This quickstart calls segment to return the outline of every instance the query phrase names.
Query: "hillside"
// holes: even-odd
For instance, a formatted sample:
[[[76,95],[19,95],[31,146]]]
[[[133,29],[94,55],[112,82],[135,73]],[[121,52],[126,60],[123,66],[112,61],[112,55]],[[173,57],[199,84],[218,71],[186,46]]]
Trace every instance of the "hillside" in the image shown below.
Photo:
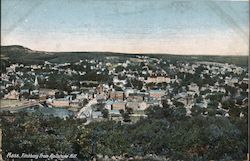
[[[79,59],[85,59],[90,58],[101,59],[105,56],[124,56],[124,54],[113,53],[109,52],[53,52],[35,51],[25,47],[16,45],[12,45],[14,46],[1,46],[1,58],[7,58],[12,62],[29,64],[33,64],[35,63],[39,64],[45,62],[43,61],[48,61],[56,63],[71,62],[79,61]]]
[[[89,59],[87,58],[102,59],[108,56],[116,56],[121,58],[124,57],[134,57],[137,55],[135,54],[122,53],[102,52],[55,52],[35,51],[30,49],[22,46],[17,45],[14,45],[10,46],[1,46],[1,59],[9,59],[9,61],[13,63],[36,64],[40,64],[45,62],[43,61],[48,61],[56,63],[71,62],[79,61],[81,59]],[[243,66],[247,66],[248,64],[248,56],[200,56],[184,55],[162,54],[139,54],[142,55],[146,55],[151,57],[155,57],[163,59],[167,59],[173,61],[213,61],[225,63],[231,63]]]
[[[9,59],[12,63],[16,62],[17,63],[23,63],[32,64],[36,63],[38,64],[42,63],[46,60],[50,60],[56,57],[51,53],[48,53],[40,51],[34,51],[30,49],[24,47],[22,46],[14,45],[12,46],[1,46],[1,58],[4,57]]]

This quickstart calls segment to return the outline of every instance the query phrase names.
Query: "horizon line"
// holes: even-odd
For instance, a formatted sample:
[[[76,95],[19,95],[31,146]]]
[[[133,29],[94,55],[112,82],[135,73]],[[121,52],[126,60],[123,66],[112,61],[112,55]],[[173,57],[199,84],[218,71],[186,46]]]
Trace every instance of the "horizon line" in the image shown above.
[[[3,47],[10,47],[17,46],[25,48],[35,52],[39,52],[56,53],[84,53],[82,52],[91,53],[109,53],[118,54],[135,55],[168,55],[185,56],[247,56],[247,57],[249,56],[249,52],[245,54],[238,54],[240,53],[232,54],[192,54],[186,53],[188,54],[176,53],[170,53],[164,52],[164,53],[159,52],[157,53],[147,52],[141,53],[143,52],[125,52],[107,51],[97,51],[91,50],[93,51],[87,50],[74,50],[68,51],[70,50],[64,51],[58,51],[40,50],[35,49],[25,46],[16,44],[12,45],[3,45],[1,44],[0,46]]]

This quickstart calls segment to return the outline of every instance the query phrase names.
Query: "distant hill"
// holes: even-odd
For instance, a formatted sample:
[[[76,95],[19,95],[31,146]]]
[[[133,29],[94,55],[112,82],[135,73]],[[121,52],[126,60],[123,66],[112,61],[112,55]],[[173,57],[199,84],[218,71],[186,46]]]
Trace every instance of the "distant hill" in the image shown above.
[[[9,59],[9,61],[14,63],[35,64],[41,64],[45,62],[43,61],[48,61],[56,63],[73,62],[79,61],[81,59],[91,58],[96,59],[103,59],[104,57],[111,56],[116,56],[121,58],[130,57],[134,57],[137,55],[135,54],[122,53],[102,52],[55,52],[35,51],[30,49],[19,45],[14,45],[10,46],[1,46],[1,59]],[[248,56],[210,56],[184,55],[162,54],[139,54],[141,55],[145,55],[162,59],[168,59],[174,61],[212,61],[226,63],[231,63],[243,66],[247,66],[248,64]]]
[[[79,61],[81,59],[92,58],[99,59],[104,57],[105,56],[124,56],[124,54],[107,52],[53,52],[35,51],[25,47],[16,45],[12,45],[14,46],[1,46],[1,57],[7,58],[12,62],[33,64],[36,63],[40,64],[45,62],[43,61],[48,61],[58,63]]]
[[[42,63],[46,60],[49,60],[54,58],[53,54],[47,54],[46,52],[38,51],[34,51],[28,48],[23,47],[23,46],[14,45],[12,46],[1,46],[1,57],[3,57],[8,58],[11,62],[26,63],[38,63],[38,64]]]
[[[18,45],[13,45],[11,46],[1,46],[1,51],[6,51],[21,52],[26,52],[27,53],[32,52],[32,50],[28,48]]]

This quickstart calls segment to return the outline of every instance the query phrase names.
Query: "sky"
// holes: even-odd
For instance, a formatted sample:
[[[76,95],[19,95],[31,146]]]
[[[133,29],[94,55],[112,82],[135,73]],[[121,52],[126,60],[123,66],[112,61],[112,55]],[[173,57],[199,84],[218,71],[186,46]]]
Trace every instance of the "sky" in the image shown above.
[[[191,1],[165,0],[39,0],[1,0],[1,45],[22,45],[34,50],[51,51],[103,51],[133,53],[156,53],[206,55],[248,55],[249,51],[249,1],[240,0],[238,1],[223,1],[195,0]]]

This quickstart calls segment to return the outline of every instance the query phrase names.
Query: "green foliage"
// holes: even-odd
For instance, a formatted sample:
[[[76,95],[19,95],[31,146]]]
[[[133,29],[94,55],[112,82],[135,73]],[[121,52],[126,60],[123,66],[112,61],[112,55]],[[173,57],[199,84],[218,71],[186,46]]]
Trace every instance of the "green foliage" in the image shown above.
[[[133,86],[135,88],[139,90],[141,90],[143,86],[143,82],[136,79],[132,79],[130,80],[129,80]]]
[[[173,105],[174,103],[175,107],[184,107],[184,104],[182,102],[174,101],[173,100]]]
[[[122,72],[125,68],[122,66],[120,65],[116,67],[115,70],[116,73]]]
[[[195,106],[192,109],[192,117],[186,116],[186,109],[181,105],[175,104],[176,108],[168,107],[165,102],[163,107],[151,107],[146,112],[148,118],[142,119],[138,122],[134,124],[124,125],[110,121],[98,122],[91,123],[85,127],[81,121],[70,118],[66,120],[51,117],[47,117],[37,114],[18,113],[14,114],[8,114],[16,119],[12,122],[5,117],[6,114],[1,114],[1,122],[4,133],[3,149],[4,157],[8,151],[16,153],[20,153],[24,152],[29,153],[77,153],[80,160],[89,160],[97,154],[108,155],[108,156],[129,154],[127,155],[138,155],[153,154],[166,156],[172,160],[228,160],[244,160],[247,152],[247,108],[239,109],[233,101],[224,101],[221,107],[229,109],[230,118],[220,117],[216,117],[217,108],[218,102],[209,104],[207,109],[208,115],[204,116],[200,115],[205,110]],[[124,120],[129,120],[128,113],[123,113]],[[239,118],[240,111],[244,113],[245,117]],[[109,114],[102,110],[104,117]],[[214,95],[210,99],[218,99]]]
[[[0,59],[1,63],[0,64],[0,73],[2,73],[6,72],[6,67],[10,66],[10,62],[8,60]]]
[[[10,151],[17,153],[27,152],[28,153],[39,153],[37,152],[46,153],[72,153],[73,151],[72,141],[71,139],[75,138],[75,134],[77,130],[77,125],[73,119],[69,119],[66,121],[62,121],[62,119],[50,117],[50,118],[36,114],[20,113],[13,116],[7,116],[10,117],[15,117],[14,122],[8,122],[8,120],[3,119],[2,124],[4,132],[3,146],[5,150],[4,152],[5,154]]]
[[[25,83],[24,86],[21,87],[21,89],[23,89],[34,90],[35,88],[34,84],[30,82],[29,83]]]
[[[113,56],[131,58],[135,57],[135,55],[131,54],[132,55],[119,53],[102,52],[51,52],[48,54],[44,52],[33,51],[27,48],[20,46],[14,45],[16,46],[1,46],[1,52],[4,56],[9,57],[10,62],[17,62],[25,64],[40,64],[45,62],[43,61],[48,61],[57,63],[74,62],[78,61],[81,59],[91,59],[100,60],[107,56]],[[179,62],[190,61],[188,62],[201,61],[206,61],[228,63],[234,64],[247,67],[248,63],[248,58],[245,56],[185,56],[177,55],[166,54],[168,55],[161,54],[159,55],[155,54],[153,55],[146,55],[148,56],[157,58],[169,61],[173,63]],[[141,63],[140,65],[136,65],[129,67],[133,70],[135,70],[139,68],[137,67],[141,67]],[[152,64],[149,65],[150,69],[155,70],[157,70],[156,66]]]
[[[217,93],[213,93],[207,96],[206,98],[212,100],[214,102],[221,102],[221,100],[224,95],[224,93],[216,92]]]
[[[194,105],[191,109],[191,115],[193,116],[197,116],[201,114],[205,111],[204,109],[196,105]]]
[[[5,156],[8,151],[19,153],[23,152],[30,153],[50,153],[54,152],[63,153],[74,153],[78,154],[78,159],[87,160],[99,154],[111,156],[116,155],[136,155],[155,154],[161,156],[166,156],[172,160],[217,160],[229,158],[232,160],[244,159],[247,152],[247,119],[238,119],[236,118],[230,119],[222,117],[195,115],[191,117],[187,117],[183,108],[157,107],[152,107],[147,110],[148,117],[141,120],[134,124],[122,125],[113,121],[94,122],[84,126],[82,121],[70,118],[66,120],[52,117],[46,117],[39,114],[15,113],[17,114],[1,113],[1,122],[4,133],[3,152]],[[6,116],[15,118],[14,122],[9,121]]]
[[[102,109],[101,111],[103,115],[103,118],[108,118],[109,116],[109,111],[106,109]]]

